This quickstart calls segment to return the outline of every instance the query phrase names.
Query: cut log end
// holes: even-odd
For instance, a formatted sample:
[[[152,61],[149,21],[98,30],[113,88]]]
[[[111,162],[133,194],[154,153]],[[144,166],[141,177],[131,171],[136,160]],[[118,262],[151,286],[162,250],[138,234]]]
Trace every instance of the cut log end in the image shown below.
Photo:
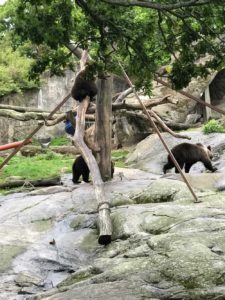
[[[108,245],[110,242],[111,244],[111,235],[100,235],[98,241],[99,244],[107,246],[105,245]]]

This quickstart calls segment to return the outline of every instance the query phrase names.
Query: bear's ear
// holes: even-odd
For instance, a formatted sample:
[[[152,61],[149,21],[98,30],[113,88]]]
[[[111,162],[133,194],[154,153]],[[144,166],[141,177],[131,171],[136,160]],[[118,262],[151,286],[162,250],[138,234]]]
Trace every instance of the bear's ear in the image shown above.
[[[211,146],[207,146],[207,147],[211,152]]]

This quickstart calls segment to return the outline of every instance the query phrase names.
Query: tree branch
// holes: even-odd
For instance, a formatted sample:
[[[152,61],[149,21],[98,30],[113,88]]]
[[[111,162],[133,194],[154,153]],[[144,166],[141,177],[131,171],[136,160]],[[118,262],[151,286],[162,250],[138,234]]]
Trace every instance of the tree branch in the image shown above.
[[[160,11],[166,11],[173,10],[186,7],[201,6],[203,5],[212,3],[212,1],[208,0],[192,0],[184,2],[179,2],[172,4],[162,4],[151,2],[142,1],[128,0],[103,0],[101,1],[110,4],[116,5],[129,7],[133,6],[144,7],[154,9]]]
[[[130,94],[133,92],[132,88],[128,88],[128,89],[120,93],[119,95],[114,102],[115,103],[121,103],[123,100],[125,98]]]
[[[140,104],[129,104],[124,102],[120,103],[113,103],[112,105],[112,109],[113,111],[121,109],[136,110],[142,110],[142,108]],[[147,108],[151,108],[158,105],[168,103],[174,103],[173,101],[168,98],[172,95],[169,94],[160,99],[151,100],[145,103],[145,105]]]

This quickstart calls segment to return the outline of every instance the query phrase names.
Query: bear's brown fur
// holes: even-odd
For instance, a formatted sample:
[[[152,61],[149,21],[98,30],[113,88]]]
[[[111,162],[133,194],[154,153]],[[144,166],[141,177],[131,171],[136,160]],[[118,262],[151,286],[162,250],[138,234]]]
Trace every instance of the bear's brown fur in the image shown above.
[[[171,149],[171,151],[179,165],[181,169],[184,167],[186,173],[189,173],[190,169],[192,165],[198,162],[202,162],[204,164],[205,168],[213,172],[217,170],[217,168],[212,166],[211,159],[212,161],[213,156],[211,148],[211,146],[206,146],[200,143],[195,144],[187,143],[182,143],[178,145],[177,145]],[[163,170],[164,174],[165,174],[167,170],[172,168],[175,167],[175,172],[178,173],[178,169],[174,166],[174,164],[169,155],[168,156],[168,162],[164,165]]]
[[[85,69],[80,71],[76,76],[74,85],[72,88],[71,92],[71,96],[76,100],[80,102],[82,102],[84,98],[88,96],[90,97],[90,101],[95,101],[94,97],[96,96],[98,91],[96,86],[95,81],[94,71],[92,66],[87,64],[85,67]]]
[[[77,184],[80,183],[79,179],[82,174],[83,180],[84,181],[88,183],[89,181],[90,183],[89,178],[90,170],[89,170],[88,166],[85,161],[83,157],[81,155],[77,157],[73,164],[72,169],[72,179],[73,183]],[[114,170],[114,162],[111,161],[111,178],[113,178]]]

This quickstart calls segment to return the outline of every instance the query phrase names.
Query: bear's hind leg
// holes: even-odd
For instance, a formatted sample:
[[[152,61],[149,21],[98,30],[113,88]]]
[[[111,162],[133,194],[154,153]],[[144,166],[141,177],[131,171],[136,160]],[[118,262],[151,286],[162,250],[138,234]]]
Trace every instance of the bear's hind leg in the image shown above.
[[[185,163],[185,172],[188,173],[189,173],[190,169],[191,168],[193,164],[189,163]]]
[[[81,173],[76,171],[75,173],[73,169],[73,178],[72,179],[73,183],[77,184],[81,183],[79,180],[79,179],[81,175]]]
[[[83,181],[87,183],[91,182],[89,180],[89,171],[87,172],[88,171],[82,173]]]

